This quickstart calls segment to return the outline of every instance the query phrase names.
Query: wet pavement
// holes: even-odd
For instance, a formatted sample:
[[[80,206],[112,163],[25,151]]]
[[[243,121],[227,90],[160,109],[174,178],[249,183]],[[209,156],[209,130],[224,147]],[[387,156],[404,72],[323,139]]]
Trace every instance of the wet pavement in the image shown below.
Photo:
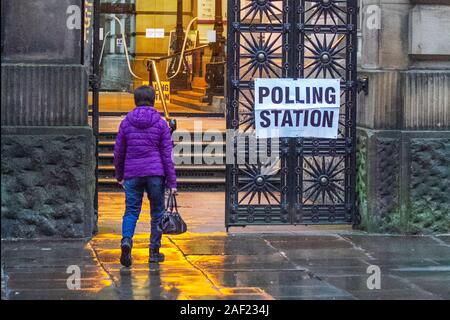
[[[207,193],[211,203],[204,203],[203,208],[195,209],[185,206],[180,209],[191,228],[189,233],[177,236],[164,237],[162,249],[166,256],[166,262],[148,265],[148,203],[145,204],[134,242],[132,268],[123,268],[119,263],[120,223],[123,208],[120,195],[105,194],[101,196],[100,233],[89,242],[77,241],[2,241],[1,255],[2,261],[2,299],[313,299],[450,299],[450,235],[410,236],[371,235],[346,229],[300,227],[271,230],[266,228],[231,229],[229,235],[223,231],[223,210],[213,210],[209,207],[219,206],[222,194]],[[70,266],[80,267],[80,290],[71,290],[67,287],[75,283],[72,273],[66,273]],[[180,195],[180,203],[199,203],[202,193]],[[377,266],[380,271],[380,289],[368,289],[373,282],[372,266]]]

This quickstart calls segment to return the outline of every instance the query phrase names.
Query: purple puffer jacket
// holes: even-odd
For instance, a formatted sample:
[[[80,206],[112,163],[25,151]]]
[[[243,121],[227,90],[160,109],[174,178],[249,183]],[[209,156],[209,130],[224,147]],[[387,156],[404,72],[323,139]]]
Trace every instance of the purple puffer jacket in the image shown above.
[[[119,181],[136,177],[151,176],[166,176],[166,187],[171,188],[176,188],[176,177],[174,165],[172,157],[173,143],[169,127],[166,122],[153,107],[138,106],[126,116],[126,118],[121,122],[116,140],[114,151],[115,178]]]

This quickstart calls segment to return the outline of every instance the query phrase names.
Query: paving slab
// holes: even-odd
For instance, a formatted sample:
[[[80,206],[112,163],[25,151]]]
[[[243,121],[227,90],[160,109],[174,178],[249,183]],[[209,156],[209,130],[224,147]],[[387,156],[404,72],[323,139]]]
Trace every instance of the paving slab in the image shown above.
[[[436,237],[436,238],[442,241],[446,244],[450,246],[450,235],[439,235],[437,236]]]
[[[284,299],[290,297],[295,297],[296,299],[315,300],[320,298],[325,299],[348,299],[353,298],[351,294],[335,287],[329,284],[323,282],[319,285],[313,286],[300,286],[292,285],[284,286],[282,285],[272,286],[265,288],[265,291],[275,298],[278,299]]]
[[[356,299],[363,300],[438,300],[442,299],[439,296],[426,291],[420,290],[403,289],[395,290],[379,290],[373,289],[375,290],[349,291]]]
[[[367,291],[367,278],[368,280],[367,274],[355,275],[344,275],[328,274],[320,277],[321,280],[326,282],[336,287],[348,292],[355,291]],[[410,290],[414,290],[414,286],[408,282],[400,278],[391,275],[381,276],[381,282],[380,282],[382,290],[402,290],[406,289]]]

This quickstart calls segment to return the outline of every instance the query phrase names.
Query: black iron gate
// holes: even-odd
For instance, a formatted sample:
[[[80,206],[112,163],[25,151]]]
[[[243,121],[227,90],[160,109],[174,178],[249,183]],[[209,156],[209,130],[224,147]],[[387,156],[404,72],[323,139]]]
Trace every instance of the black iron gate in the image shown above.
[[[226,207],[226,227],[256,224],[351,224],[355,217],[356,96],[357,86],[356,70],[357,42],[357,0],[228,0],[227,109],[227,129],[232,130],[236,133],[227,151],[232,153],[233,161],[227,164]],[[254,134],[253,78],[341,78],[341,107],[338,139],[284,138],[273,141],[260,139],[256,141],[257,149],[252,148],[251,141],[255,141]],[[255,161],[255,154],[262,156]]]

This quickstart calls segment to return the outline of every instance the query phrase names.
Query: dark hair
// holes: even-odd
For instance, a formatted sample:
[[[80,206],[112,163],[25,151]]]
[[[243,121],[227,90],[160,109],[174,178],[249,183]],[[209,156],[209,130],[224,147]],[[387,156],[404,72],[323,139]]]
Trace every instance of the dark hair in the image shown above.
[[[155,101],[155,90],[150,86],[145,86],[147,85],[139,87],[134,91],[134,99],[136,106],[153,106]]]

